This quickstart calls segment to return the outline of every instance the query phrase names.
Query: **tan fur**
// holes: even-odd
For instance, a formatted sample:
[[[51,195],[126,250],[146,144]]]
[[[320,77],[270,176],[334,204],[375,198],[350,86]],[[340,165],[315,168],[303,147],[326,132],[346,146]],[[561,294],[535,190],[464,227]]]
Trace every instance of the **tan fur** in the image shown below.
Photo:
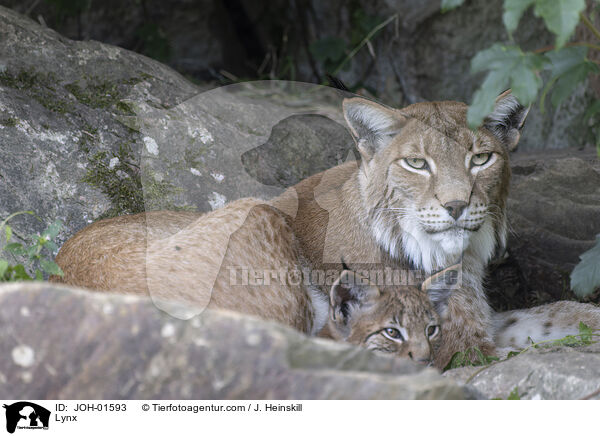
[[[56,259],[66,273],[63,279],[53,276],[52,280],[103,291],[115,290],[135,294],[146,294],[158,300],[179,301],[197,306],[199,311],[206,307],[227,309],[258,316],[286,324],[310,333],[313,320],[309,299],[302,284],[279,283],[276,275],[268,287],[260,283],[242,285],[242,278],[237,276],[232,285],[230,267],[252,268],[256,271],[271,270],[293,270],[298,266],[297,244],[283,214],[261,200],[249,198],[233,202],[223,208],[204,215],[172,212],[155,212],[115,218],[98,222],[82,230],[65,243]]]
[[[361,148],[360,132],[353,131],[363,158],[360,164],[350,162],[314,176],[291,188],[297,192],[299,206],[293,229],[313,269],[341,268],[340,259],[344,259],[353,269],[390,267],[422,270],[428,275],[459,261],[463,269],[463,285],[451,298],[444,324],[444,342],[436,359],[438,366],[443,367],[454,353],[475,345],[486,353],[493,354],[494,350],[491,334],[491,310],[486,300],[482,284],[484,270],[494,248],[503,246],[505,238],[505,212],[510,176],[507,146],[484,127],[473,133],[466,125],[466,105],[455,102],[420,103],[401,110],[384,109],[372,102],[365,103],[390,118],[389,129],[393,136],[380,150],[370,150],[365,146]],[[422,229],[430,215],[442,216],[445,212],[442,204],[453,199],[467,202],[474,218],[482,218],[477,227],[470,227],[469,221],[463,224],[471,240],[451,253],[426,262],[420,259],[411,259],[401,245],[407,231],[400,220],[409,214],[405,209],[411,209],[409,221],[421,220],[417,227]],[[407,170],[398,164],[399,160],[411,156],[427,157],[436,164],[436,172],[428,177]],[[487,151],[495,153],[495,164],[473,176],[465,166],[465,161],[472,152]],[[485,249],[470,242],[486,231],[491,245]],[[375,233],[377,225],[384,229],[390,242],[387,246],[378,241]],[[428,235],[428,230],[411,236],[419,245]],[[345,105],[355,100],[364,105],[363,99],[350,99]],[[462,241],[459,235],[455,239],[458,246]],[[278,206],[276,198],[272,203]]]
[[[104,221],[82,230],[61,248],[56,262],[65,270],[65,283],[105,290],[111,289],[191,302],[203,308],[210,299],[210,306],[236,310],[276,320],[306,331],[314,330],[315,302],[309,294],[313,289],[326,299],[331,285],[320,283],[288,288],[287,284],[249,285],[242,288],[249,298],[239,298],[240,289],[230,285],[229,267],[240,266],[271,270],[307,268],[312,271],[333,269],[342,272],[342,258],[354,269],[390,267],[396,269],[413,269],[428,275],[459,262],[462,266],[462,282],[451,298],[444,317],[444,340],[436,357],[436,365],[443,367],[453,353],[475,345],[488,354],[493,354],[491,310],[484,295],[482,281],[485,267],[494,249],[504,247],[506,227],[505,209],[510,173],[508,150],[516,145],[524,116],[514,99],[508,94],[500,97],[496,112],[475,133],[466,126],[466,105],[455,102],[418,103],[401,110],[394,110],[364,99],[344,100],[344,114],[362,157],[360,162],[350,162],[311,177],[270,202],[272,207],[253,199],[241,200],[203,216],[171,212],[159,212]],[[494,161],[476,174],[469,164],[472,154],[492,152]],[[404,158],[425,158],[433,165],[429,174],[407,169]],[[455,222],[450,216],[446,204],[457,201],[466,203],[466,213]],[[282,211],[298,211],[293,218]],[[149,228],[146,236],[144,221]]]

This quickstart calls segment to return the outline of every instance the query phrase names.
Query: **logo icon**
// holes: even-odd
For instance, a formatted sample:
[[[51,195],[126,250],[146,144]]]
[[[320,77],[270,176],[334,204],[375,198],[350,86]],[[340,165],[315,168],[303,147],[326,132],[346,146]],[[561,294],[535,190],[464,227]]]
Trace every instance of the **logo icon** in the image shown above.
[[[22,401],[7,405],[2,405],[6,410],[6,428],[9,433],[14,433],[16,429],[48,429],[50,416],[50,411],[43,407],[31,402]]]

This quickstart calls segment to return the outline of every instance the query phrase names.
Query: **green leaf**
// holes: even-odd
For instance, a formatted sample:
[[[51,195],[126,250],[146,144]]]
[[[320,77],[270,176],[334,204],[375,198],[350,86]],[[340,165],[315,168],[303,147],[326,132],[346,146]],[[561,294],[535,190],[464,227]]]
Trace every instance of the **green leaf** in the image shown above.
[[[597,65],[586,58],[588,50],[588,47],[576,47],[568,47],[547,53],[545,57],[550,61],[549,68],[551,72],[550,83],[554,83],[554,89],[552,95],[552,104],[556,107],[566,98],[571,95],[577,86],[586,79],[590,73],[596,73],[600,71]]]
[[[534,102],[537,96],[539,90],[542,86],[543,82],[541,78],[538,74],[540,67],[535,65],[535,60],[528,57],[526,57],[523,61],[515,66],[511,73],[511,87],[513,95],[515,96],[520,103],[526,106]]]
[[[10,241],[12,234],[12,228],[8,225],[6,225],[5,228],[6,242],[8,243]]]
[[[62,222],[59,220],[57,220],[49,226],[48,227],[41,235],[41,237],[45,238],[48,240],[53,240],[57,236],[59,232],[62,227]]]
[[[37,244],[29,246],[26,250],[26,252],[29,258],[32,259],[36,257],[40,252],[41,250],[41,246]]]
[[[535,0],[534,12],[536,16],[541,17],[544,21],[548,29],[556,35],[556,47],[560,48],[566,43],[573,33],[579,21],[579,14],[585,9],[585,0]]]
[[[15,280],[20,280],[29,281],[33,278],[29,276],[26,271],[24,266],[21,264],[19,264],[13,267],[13,275],[12,279]]]
[[[581,261],[576,265],[571,274],[570,279],[571,288],[578,297],[584,297],[591,294],[596,288],[600,287],[600,235],[596,235],[596,243],[592,248],[581,255],[580,256]]]
[[[571,95],[577,86],[586,79],[590,72],[597,72],[598,67],[592,63],[584,63],[586,64],[581,64],[575,67],[567,73],[566,73],[558,79],[555,85],[551,100],[552,104],[556,107],[566,98]]]
[[[43,281],[43,272],[38,269],[36,269],[35,274],[35,280],[39,281]]]
[[[21,255],[25,253],[24,249],[22,244],[18,243],[14,242],[16,243],[12,243],[5,245],[4,250],[7,252],[17,255]]]
[[[64,274],[60,267],[55,263],[55,262],[43,259],[40,259],[40,264],[44,272],[48,274],[53,275],[63,276]]]
[[[2,281],[6,272],[8,269],[9,265],[7,261],[2,259],[0,259],[0,281]]]
[[[534,2],[534,0],[504,0],[504,6],[503,21],[506,28],[509,34],[512,34],[517,28],[520,20],[523,14]]]
[[[497,96],[503,91],[510,87],[513,93],[522,105],[529,105],[534,101],[543,83],[539,73],[549,61],[544,56],[532,53],[525,53],[518,47],[495,44],[489,48],[480,52],[472,59],[471,68],[473,72],[490,71],[481,86],[475,93],[467,114],[469,126],[473,128],[479,126],[487,115],[492,112]]]
[[[575,46],[571,47],[567,47],[557,50],[551,51],[545,54],[545,56],[550,62],[548,65],[551,72],[551,79],[559,77],[573,68],[578,65],[585,62],[588,50],[588,47]]]
[[[474,93],[473,101],[469,107],[467,114],[468,123],[471,128],[475,128],[482,124],[484,117],[493,111],[496,98],[503,90],[508,89],[508,78],[501,72],[493,71],[488,74],[481,87]]]
[[[58,247],[55,243],[51,241],[47,241],[45,244],[45,248],[46,246],[50,251],[50,252],[54,253],[58,251]]]
[[[441,10],[443,14],[444,13],[460,6],[464,3],[464,0],[442,0],[441,6]]]

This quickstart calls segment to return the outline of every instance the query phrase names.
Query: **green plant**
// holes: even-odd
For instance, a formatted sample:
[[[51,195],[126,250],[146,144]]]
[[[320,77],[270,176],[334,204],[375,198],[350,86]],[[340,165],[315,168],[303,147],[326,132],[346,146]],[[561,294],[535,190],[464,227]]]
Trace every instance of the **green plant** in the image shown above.
[[[59,250],[54,241],[63,224],[58,220],[51,224],[40,234],[31,235],[25,238],[31,241],[28,245],[16,242],[11,242],[13,235],[13,229],[7,222],[17,216],[26,214],[34,216],[41,221],[32,211],[20,211],[12,214],[5,219],[0,224],[0,231],[4,230],[6,245],[0,250],[6,253],[6,257],[0,256],[0,282],[38,280],[43,280],[44,274],[62,276],[63,272],[60,268],[54,261],[50,260],[52,253]],[[26,259],[25,264],[21,263],[13,263],[8,260],[10,256],[14,257],[19,256]],[[29,275],[27,268],[34,271],[33,276]]]
[[[600,234],[596,236],[596,244],[589,250],[580,255],[580,263],[576,265],[571,274],[570,280],[571,288],[578,297],[583,297],[592,293],[596,288],[600,287]]]
[[[568,335],[560,339],[535,342],[530,338],[531,345],[519,351],[512,351],[508,353],[505,359],[500,359],[495,356],[486,356],[478,347],[472,347],[460,352],[455,353],[448,364],[444,369],[444,371],[461,367],[472,366],[485,366],[504,361],[523,353],[533,348],[538,348],[560,346],[570,346],[570,347],[591,345],[596,342],[593,338],[600,338],[600,330],[596,330],[591,328],[581,321],[578,326],[579,333],[575,335]],[[470,376],[467,382],[473,379],[480,371],[478,371]]]
[[[527,105],[532,104],[539,96],[541,110],[544,111],[546,98],[550,93],[552,106],[557,107],[592,75],[597,75],[600,71],[598,64],[588,58],[589,50],[600,51],[600,30],[594,26],[592,19],[585,14],[586,0],[504,0],[503,22],[511,39],[524,12],[531,7],[536,16],[542,18],[548,30],[556,36],[555,45],[531,51],[524,50],[514,43],[507,45],[496,43],[489,48],[478,53],[471,61],[471,68],[474,73],[488,72],[481,86],[475,93],[468,111],[468,121],[471,127],[477,127],[493,109],[496,96],[506,89],[511,88],[513,93],[522,104]],[[581,261],[571,273],[571,288],[579,298],[592,294],[600,285],[600,234],[595,246],[581,255]],[[594,139],[598,155],[600,157],[600,100],[595,100],[587,107],[583,120]],[[579,23],[587,27],[597,41],[569,41]],[[446,11],[461,5],[465,0],[442,0],[442,10]],[[542,72],[546,78],[545,84]]]
[[[600,72],[598,65],[587,57],[589,50],[600,50],[600,30],[595,27],[592,20],[584,14],[586,4],[584,0],[504,0],[503,22],[512,42],[508,45],[496,43],[489,48],[480,52],[472,59],[471,68],[474,73],[487,71],[487,76],[479,89],[475,92],[468,114],[469,124],[473,127],[480,125],[484,118],[492,111],[495,99],[503,90],[510,88],[519,101],[525,105],[532,104],[539,96],[542,111],[547,94],[551,92],[551,103],[556,107],[590,76]],[[513,42],[512,37],[524,12],[533,7],[533,13],[544,21],[546,28],[555,35],[555,45],[531,51],[524,50]],[[568,42],[580,22],[587,27],[598,41],[594,42],[582,41]],[[587,122],[600,123],[596,118],[600,111],[600,105],[597,101],[589,107],[586,116]],[[465,0],[442,0],[442,10],[446,11],[461,5]],[[596,128],[598,152],[600,156],[600,128]],[[545,87],[542,73],[546,73],[547,78]]]
[[[484,366],[501,359],[495,356],[487,356],[477,347],[472,347],[463,351],[455,353],[448,364],[444,369],[444,371],[457,368],[469,366]]]

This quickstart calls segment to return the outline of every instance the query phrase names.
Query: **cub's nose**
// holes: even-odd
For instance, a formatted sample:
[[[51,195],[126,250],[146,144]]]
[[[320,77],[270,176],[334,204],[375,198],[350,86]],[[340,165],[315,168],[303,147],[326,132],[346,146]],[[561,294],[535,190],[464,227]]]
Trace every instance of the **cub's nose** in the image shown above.
[[[454,219],[455,220],[457,220],[460,216],[466,207],[467,203],[463,201],[458,200],[454,200],[449,202],[443,205],[443,206]]]
[[[408,355],[409,358],[414,361],[422,365],[428,366],[432,364],[432,361],[430,357],[424,357],[426,358],[421,357],[417,357],[417,358],[414,357],[412,352],[409,352]]]

